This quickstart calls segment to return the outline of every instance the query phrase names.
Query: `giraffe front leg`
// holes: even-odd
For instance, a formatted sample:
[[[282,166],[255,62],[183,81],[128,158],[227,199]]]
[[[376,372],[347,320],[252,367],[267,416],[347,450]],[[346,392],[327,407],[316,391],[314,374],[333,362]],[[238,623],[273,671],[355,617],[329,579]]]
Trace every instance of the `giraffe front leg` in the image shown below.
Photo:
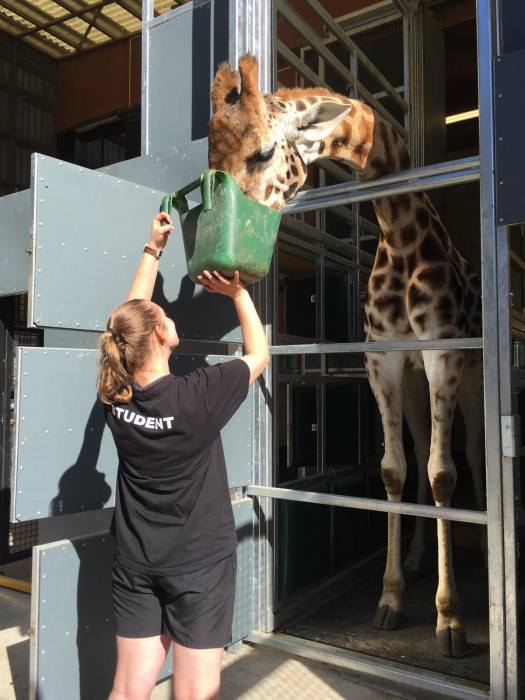
[[[417,466],[417,504],[428,503],[428,483],[427,470],[429,458],[430,442],[430,410],[428,386],[428,382],[424,371],[405,370],[403,382],[403,413],[414,442],[414,449]],[[403,564],[403,570],[406,581],[416,580],[420,575],[420,566],[425,544],[425,518],[416,518],[414,530],[408,553]]]
[[[425,351],[423,355],[429,384],[432,421],[432,432],[428,474],[435,503],[439,507],[449,507],[456,484],[456,469],[451,456],[451,437],[452,423],[457,401],[458,389],[464,362],[464,353],[460,351]],[[466,634],[462,623],[460,611],[460,602],[455,583],[452,555],[450,521],[437,520],[439,582],[436,597],[437,618],[436,639],[441,654],[453,657],[461,656],[466,651]]]
[[[404,366],[404,355],[400,353],[368,353],[365,360],[370,383],[378,405],[382,420],[384,435],[385,451],[381,466],[381,474],[389,501],[400,502],[406,475],[406,464],[402,439],[402,411],[401,388]],[[402,600],[404,588],[404,581],[401,564],[401,523],[400,516],[396,514],[388,514],[388,538],[387,559],[383,582],[383,591],[372,621],[372,626],[378,629],[391,630],[396,629],[400,626],[402,618]]]

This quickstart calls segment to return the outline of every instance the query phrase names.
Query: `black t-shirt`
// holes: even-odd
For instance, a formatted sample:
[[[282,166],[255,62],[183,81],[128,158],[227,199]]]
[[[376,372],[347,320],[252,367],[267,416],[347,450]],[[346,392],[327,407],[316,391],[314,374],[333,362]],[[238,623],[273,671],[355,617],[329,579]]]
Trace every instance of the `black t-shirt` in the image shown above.
[[[220,431],[232,416],[246,397],[249,385],[249,368],[243,360],[238,359],[197,370],[183,377],[168,375],[159,379],[142,389],[134,388],[131,403],[106,406],[106,420],[114,438],[119,458],[115,511],[112,526],[118,558],[132,570],[154,574],[178,574],[193,571],[221,560],[235,551],[237,542]]]

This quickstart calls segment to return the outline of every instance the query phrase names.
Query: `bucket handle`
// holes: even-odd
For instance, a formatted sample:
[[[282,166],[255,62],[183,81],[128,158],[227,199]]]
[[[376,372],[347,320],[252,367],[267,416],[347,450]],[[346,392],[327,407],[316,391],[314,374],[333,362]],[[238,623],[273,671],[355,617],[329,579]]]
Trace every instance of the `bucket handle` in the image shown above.
[[[188,204],[185,195],[200,186],[202,194],[203,206],[204,211],[212,209],[216,175],[222,176],[223,172],[212,169],[208,169],[196,180],[193,181],[181,189],[164,197],[161,205],[160,212],[166,212],[171,218],[172,207],[175,207],[181,217],[188,213]]]

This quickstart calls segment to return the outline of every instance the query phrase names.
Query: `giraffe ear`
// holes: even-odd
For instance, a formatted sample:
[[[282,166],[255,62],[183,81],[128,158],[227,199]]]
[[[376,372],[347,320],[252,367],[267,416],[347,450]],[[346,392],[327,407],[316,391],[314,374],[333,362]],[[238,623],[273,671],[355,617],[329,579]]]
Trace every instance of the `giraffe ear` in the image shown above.
[[[239,74],[231,65],[224,63],[219,66],[212,85],[211,94],[212,109],[214,113],[226,103],[231,104],[239,100]]]
[[[312,142],[321,140],[328,137],[350,112],[353,105],[330,100],[325,98],[311,105],[304,100],[295,100],[296,110],[293,114],[291,123],[288,130],[287,137],[289,141],[294,142],[299,140]]]
[[[250,54],[246,54],[239,59],[238,67],[241,79],[241,95],[259,95],[259,75],[258,62],[255,56]]]

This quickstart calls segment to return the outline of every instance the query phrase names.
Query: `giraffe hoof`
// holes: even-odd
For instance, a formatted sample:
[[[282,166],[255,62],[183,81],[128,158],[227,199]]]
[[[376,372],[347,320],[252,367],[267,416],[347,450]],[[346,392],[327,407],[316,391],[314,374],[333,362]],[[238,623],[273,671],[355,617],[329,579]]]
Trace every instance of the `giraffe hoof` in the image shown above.
[[[467,650],[466,635],[464,629],[453,629],[449,628],[436,633],[436,639],[439,651],[444,656],[457,658],[462,656]]]
[[[394,610],[385,605],[377,608],[372,621],[372,626],[377,629],[381,629],[389,631],[398,629],[400,627],[402,620],[402,613]]]

